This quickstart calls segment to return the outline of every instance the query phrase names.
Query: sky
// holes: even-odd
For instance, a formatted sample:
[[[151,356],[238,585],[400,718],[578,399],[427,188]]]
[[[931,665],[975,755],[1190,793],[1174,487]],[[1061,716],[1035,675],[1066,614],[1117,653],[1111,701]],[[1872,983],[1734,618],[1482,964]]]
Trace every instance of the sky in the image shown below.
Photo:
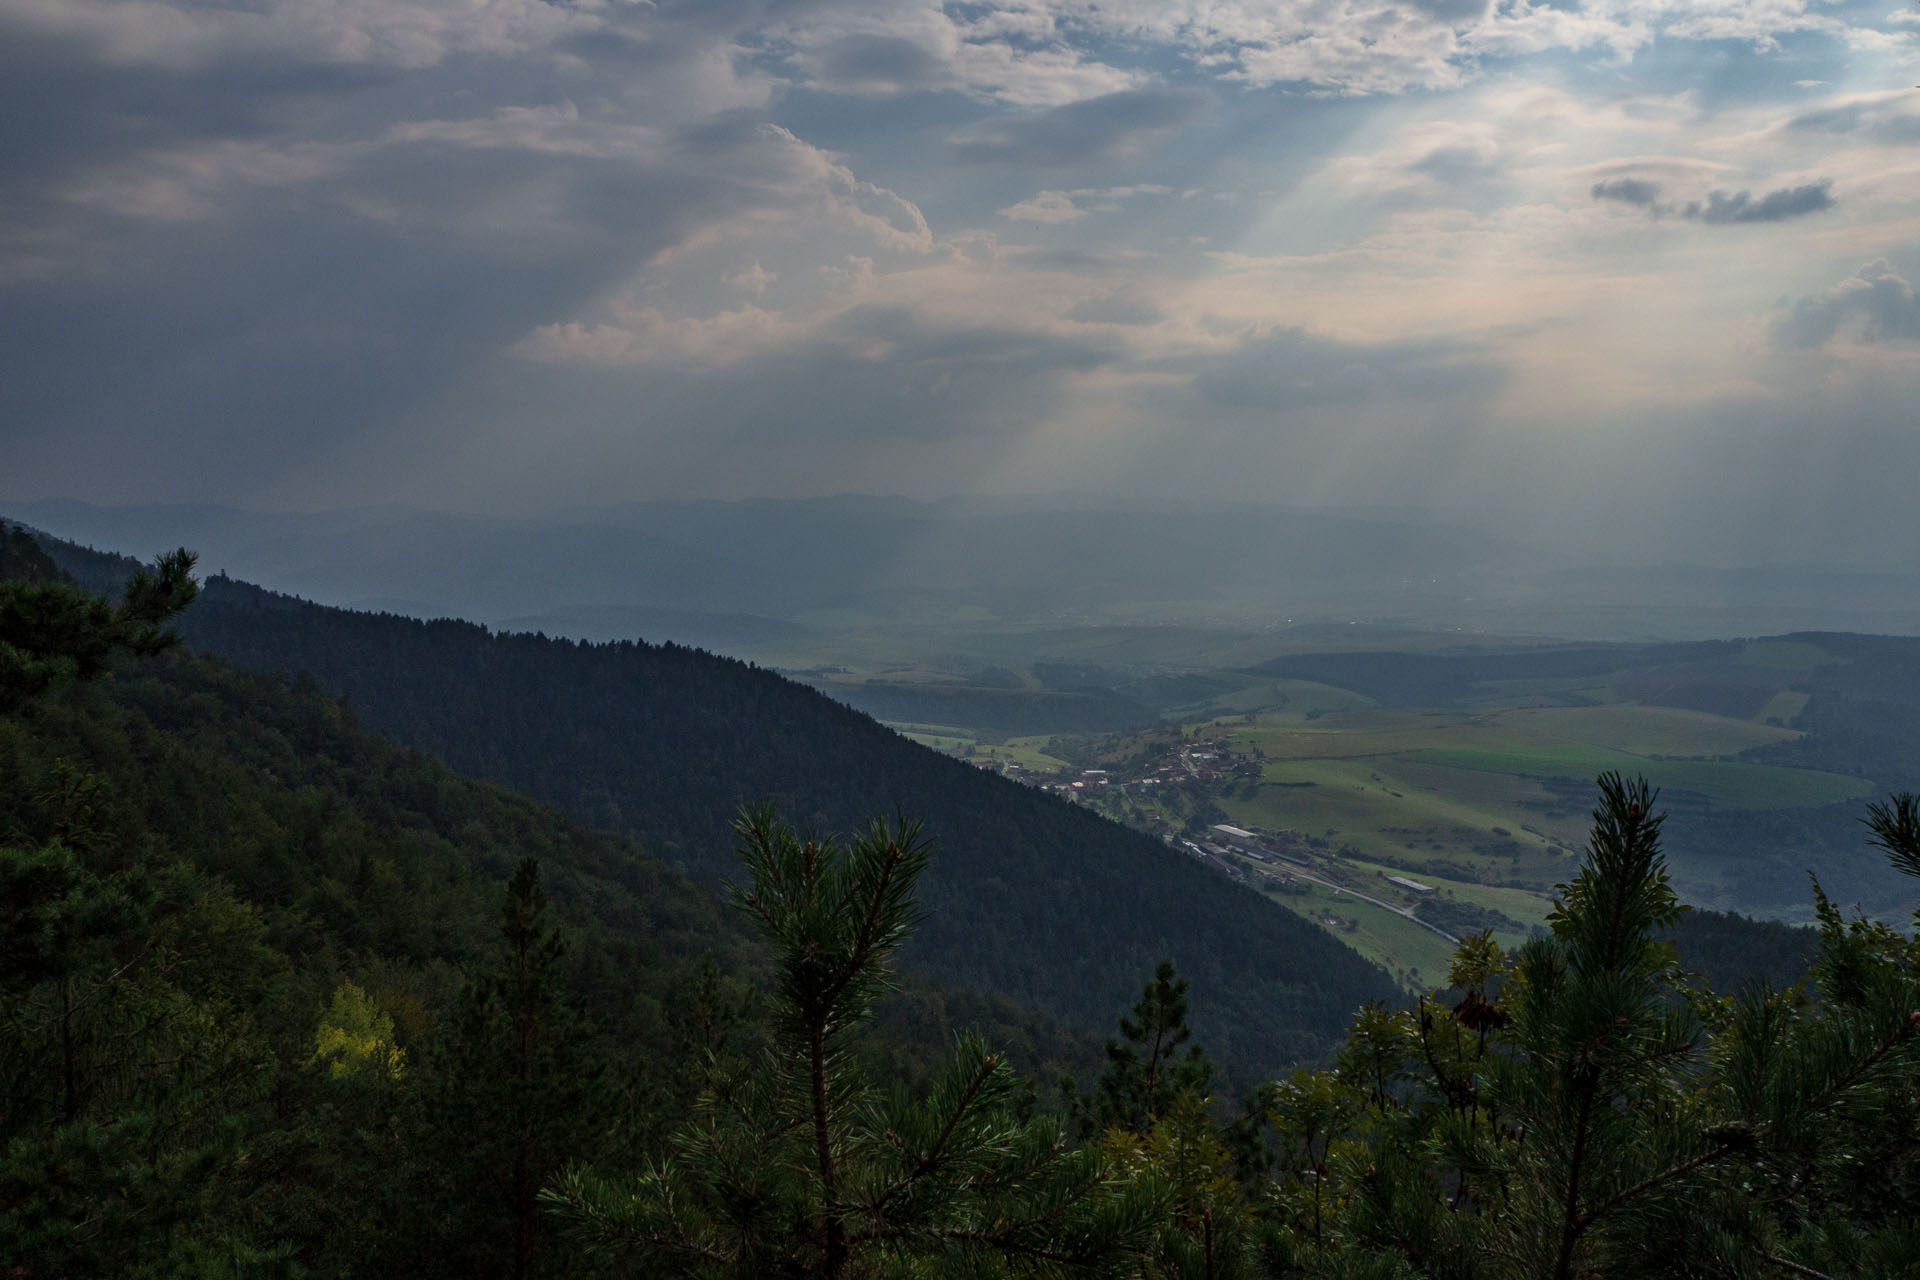
[[[0,0],[0,498],[218,502],[273,511],[390,503],[529,515],[653,498],[1053,492],[1427,512],[1512,534],[1698,559],[1912,562],[1920,521],[1920,7],[1887,0],[792,0],[249,0]]]

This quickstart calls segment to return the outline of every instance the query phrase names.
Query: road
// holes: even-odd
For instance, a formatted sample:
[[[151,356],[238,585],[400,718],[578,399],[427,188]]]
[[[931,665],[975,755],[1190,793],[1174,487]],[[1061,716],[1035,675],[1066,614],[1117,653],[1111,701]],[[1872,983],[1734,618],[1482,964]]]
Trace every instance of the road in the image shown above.
[[[1427,921],[1420,919],[1411,907],[1402,907],[1360,892],[1348,886],[1335,883],[1310,873],[1296,864],[1289,863],[1284,869],[1285,873],[1293,875],[1339,893],[1349,894],[1360,900],[1368,902],[1400,915],[1458,946],[1461,940]],[[1273,870],[1271,867],[1236,853],[1235,857],[1244,865],[1263,871]]]

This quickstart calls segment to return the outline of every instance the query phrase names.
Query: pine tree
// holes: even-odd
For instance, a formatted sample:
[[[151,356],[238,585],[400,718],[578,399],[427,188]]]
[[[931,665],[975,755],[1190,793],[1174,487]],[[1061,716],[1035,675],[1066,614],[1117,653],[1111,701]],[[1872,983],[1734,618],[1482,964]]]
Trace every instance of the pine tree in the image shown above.
[[[103,813],[113,799],[99,773],[60,758],[36,776],[10,753],[6,820],[0,823],[0,1122],[0,1234],[6,1265],[19,1275],[186,1275],[270,1268],[280,1250],[249,1240],[249,1177],[241,1116],[259,1099],[273,1063],[269,1049],[245,1019],[233,1017],[221,993],[191,978],[209,959],[251,966],[262,961],[258,924],[224,892],[181,865],[114,841]],[[133,577],[118,604],[90,595],[61,578],[17,532],[4,538],[7,580],[0,582],[0,715],[59,718],[70,711],[55,689],[94,680],[121,654],[152,655],[177,642],[165,623],[195,597],[191,555],[181,550]],[[72,702],[85,703],[89,690],[68,688]]]
[[[380,1261],[393,1272],[435,1269],[518,1280],[560,1270],[538,1194],[567,1158],[593,1150],[612,1109],[604,1065],[593,1051],[592,1028],[566,992],[568,946],[541,888],[539,861],[521,858],[502,896],[498,941],[490,959],[462,989],[447,1032],[420,1063],[420,1079],[402,1109],[403,1146],[412,1163],[394,1193],[402,1199]]]
[[[1415,1012],[1363,1009],[1334,1070],[1304,1073],[1276,1092],[1271,1116],[1283,1150],[1264,1200],[1271,1230],[1261,1249],[1278,1274],[1504,1280],[1768,1275],[1891,1277],[1920,1272],[1920,1098],[1920,943],[1878,922],[1845,919],[1814,886],[1821,933],[1810,991],[1753,986],[1726,998],[1690,981],[1661,937],[1681,910],[1668,883],[1650,788],[1605,774],[1585,862],[1551,916],[1551,934],[1505,956],[1486,934],[1462,944],[1448,978],[1458,1001],[1427,997]],[[1920,804],[1900,796],[1871,812],[1868,825],[1899,866],[1903,850],[1920,849]]]
[[[848,1037],[892,984],[892,959],[918,919],[913,890],[931,851],[916,825],[874,823],[850,845],[798,834],[764,809],[741,819],[736,832],[752,882],[734,897],[775,949],[775,1051],[753,1067],[716,1073],[690,1122],[638,1177],[608,1181],[583,1168],[571,1169],[546,1198],[582,1244],[626,1259],[650,1275],[838,1277],[931,1267],[934,1274],[970,1274],[984,1267],[1031,1274],[1103,1274],[1121,1271],[1152,1239],[1166,1193],[1152,1178],[1117,1180],[1099,1151],[1069,1149],[1058,1120],[1015,1118],[1021,1087],[1005,1058],[966,1034],[924,1098],[865,1084],[846,1050]]]
[[[43,557],[34,561],[23,548],[9,547],[17,576],[0,581],[0,712],[17,708],[63,681],[90,681],[103,673],[119,653],[150,657],[179,644],[179,636],[166,624],[195,601],[199,587],[192,574],[196,556],[183,548],[160,556],[152,568],[141,568],[127,581],[117,602],[105,600],[68,582]]]
[[[1185,1093],[1205,1097],[1214,1071],[1201,1046],[1189,1043],[1192,1034],[1188,1022],[1187,982],[1178,976],[1171,959],[1161,959],[1133,1009],[1119,1019],[1119,1038],[1106,1041],[1107,1064],[1088,1103],[1077,1107],[1084,1126],[1097,1134],[1113,1129],[1145,1134]]]

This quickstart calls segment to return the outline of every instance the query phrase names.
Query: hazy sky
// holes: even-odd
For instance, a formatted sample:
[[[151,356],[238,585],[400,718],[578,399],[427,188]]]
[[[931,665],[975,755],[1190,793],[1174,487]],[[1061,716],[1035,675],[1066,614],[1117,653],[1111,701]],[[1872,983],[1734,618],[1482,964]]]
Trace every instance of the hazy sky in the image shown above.
[[[1890,0],[1076,0],[701,2],[482,0],[0,0],[0,496],[315,507],[390,501],[522,513],[650,496],[1075,490],[1422,507],[1500,527],[1737,553],[1909,558],[1920,534],[1920,8]]]

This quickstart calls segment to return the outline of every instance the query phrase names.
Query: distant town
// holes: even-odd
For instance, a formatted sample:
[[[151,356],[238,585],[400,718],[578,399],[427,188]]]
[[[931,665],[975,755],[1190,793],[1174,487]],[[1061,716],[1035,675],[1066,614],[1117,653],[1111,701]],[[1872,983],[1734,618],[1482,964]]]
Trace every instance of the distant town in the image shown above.
[[[1149,831],[1218,873],[1269,892],[1288,894],[1306,892],[1303,881],[1383,907],[1454,943],[1457,936],[1422,918],[1413,907],[1371,896],[1357,889],[1337,858],[1328,857],[1328,838],[1283,829],[1249,828],[1223,822],[1174,824],[1155,804],[1172,790],[1261,776],[1261,759],[1256,755],[1237,756],[1221,742],[1205,739],[1174,744],[1117,778],[1111,770],[1096,768],[1042,772],[1002,756],[973,757],[976,766]],[[1434,886],[1403,875],[1382,874],[1381,879],[1419,900],[1435,893]]]

